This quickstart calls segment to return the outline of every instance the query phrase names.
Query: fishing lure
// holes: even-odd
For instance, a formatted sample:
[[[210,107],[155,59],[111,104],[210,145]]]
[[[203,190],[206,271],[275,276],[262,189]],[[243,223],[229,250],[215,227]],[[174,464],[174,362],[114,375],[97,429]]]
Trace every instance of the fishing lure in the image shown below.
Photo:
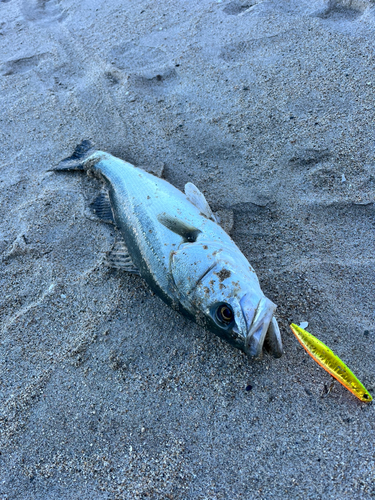
[[[358,398],[364,402],[372,402],[372,397],[363,385],[350,370],[332,350],[328,348],[325,344],[308,332],[295,324],[291,324],[290,327],[297,339],[311,357],[323,368]]]

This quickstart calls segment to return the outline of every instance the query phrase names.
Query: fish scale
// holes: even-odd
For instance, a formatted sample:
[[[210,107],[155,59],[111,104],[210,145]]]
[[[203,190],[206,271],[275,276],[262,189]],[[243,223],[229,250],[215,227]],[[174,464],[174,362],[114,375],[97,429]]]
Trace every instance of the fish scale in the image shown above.
[[[108,259],[110,264],[125,271],[140,274],[154,292],[169,305],[253,358],[260,358],[265,347],[276,357],[282,356],[282,343],[279,329],[274,314],[276,305],[263,294],[254,269],[227,233],[220,227],[204,196],[197,187],[190,183],[185,186],[185,194],[164,180],[107,153],[93,150],[87,140],[76,148],[72,156],[61,162],[55,171],[85,171],[104,182],[108,196],[102,194],[93,205],[104,222],[113,222],[118,228],[123,240],[113,250]]]
[[[169,256],[173,248],[177,246],[180,240],[178,236],[169,235],[167,229],[148,216],[147,212],[161,212],[164,205],[160,195],[160,189],[147,179],[147,173],[136,169],[130,164],[121,165],[122,176],[118,174],[118,165],[108,162],[107,155],[96,164],[96,168],[100,170],[110,184],[110,198],[117,214],[116,221],[120,229],[126,233],[125,240],[128,247],[134,247],[132,254],[132,259],[135,265],[140,268],[146,267],[153,270],[152,274],[149,278],[156,282],[152,285],[158,288],[163,295],[171,297],[172,282],[168,274]],[[133,192],[138,191],[137,196]]]

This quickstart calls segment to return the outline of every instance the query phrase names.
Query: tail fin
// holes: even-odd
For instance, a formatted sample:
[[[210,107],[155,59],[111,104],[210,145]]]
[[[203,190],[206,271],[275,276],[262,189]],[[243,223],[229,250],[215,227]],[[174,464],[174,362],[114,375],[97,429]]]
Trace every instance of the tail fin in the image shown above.
[[[52,169],[54,171],[75,171],[84,170],[84,161],[95,151],[92,143],[88,140],[84,140],[79,144],[77,145],[72,155],[69,157],[61,161],[57,166]]]

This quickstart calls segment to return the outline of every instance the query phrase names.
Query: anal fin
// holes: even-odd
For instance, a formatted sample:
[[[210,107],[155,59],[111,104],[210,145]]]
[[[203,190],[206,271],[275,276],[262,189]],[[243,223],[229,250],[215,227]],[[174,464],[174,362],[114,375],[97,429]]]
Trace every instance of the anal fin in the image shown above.
[[[106,260],[106,265],[111,268],[120,269],[130,273],[139,275],[140,274],[138,269],[133,263],[129,254],[125,242],[121,239],[116,240],[111,250],[107,253]]]

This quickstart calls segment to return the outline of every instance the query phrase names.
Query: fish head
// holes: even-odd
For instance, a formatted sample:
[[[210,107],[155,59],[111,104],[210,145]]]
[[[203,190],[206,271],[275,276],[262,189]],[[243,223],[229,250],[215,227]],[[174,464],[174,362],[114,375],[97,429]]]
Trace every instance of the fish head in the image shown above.
[[[174,281],[182,304],[196,320],[200,324],[243,351],[251,358],[261,358],[264,344],[276,358],[282,355],[282,347],[280,334],[274,314],[276,305],[264,295],[261,289],[255,272],[246,259],[240,252],[234,256],[231,250],[220,244],[209,242],[199,242],[192,244],[186,243],[172,256],[171,265]]]

